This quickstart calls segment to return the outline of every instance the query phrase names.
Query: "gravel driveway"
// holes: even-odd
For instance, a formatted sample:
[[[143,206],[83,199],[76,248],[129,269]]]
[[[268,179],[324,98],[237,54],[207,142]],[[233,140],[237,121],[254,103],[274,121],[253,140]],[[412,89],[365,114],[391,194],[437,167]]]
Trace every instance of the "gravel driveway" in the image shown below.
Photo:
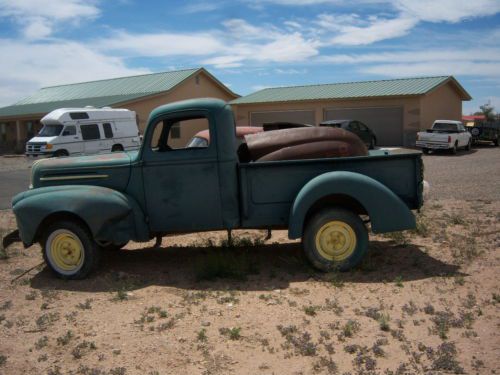
[[[469,152],[465,151],[459,151],[455,156],[444,152],[433,154],[423,155],[425,169],[424,176],[431,186],[430,195],[430,199],[461,199],[470,201],[473,200],[500,200],[500,148],[487,145],[478,145]]]

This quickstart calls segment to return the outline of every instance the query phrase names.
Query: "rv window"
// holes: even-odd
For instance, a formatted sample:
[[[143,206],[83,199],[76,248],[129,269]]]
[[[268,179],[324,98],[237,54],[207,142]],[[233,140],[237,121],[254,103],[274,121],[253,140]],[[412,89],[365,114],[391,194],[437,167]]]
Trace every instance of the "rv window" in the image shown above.
[[[76,127],[72,125],[65,127],[62,135],[65,136],[77,135],[76,134]]]
[[[44,125],[44,127],[43,127],[38,135],[39,136],[44,137],[59,136],[63,128],[63,125]]]
[[[100,134],[99,129],[97,124],[89,124],[87,125],[81,125],[81,131],[83,140],[91,140],[100,139]]]
[[[70,114],[70,118],[74,120],[83,119],[89,119],[89,117],[88,113],[84,112],[73,112],[71,113]]]
[[[103,127],[105,138],[113,138],[113,133],[112,128],[110,123],[103,123],[102,125]]]

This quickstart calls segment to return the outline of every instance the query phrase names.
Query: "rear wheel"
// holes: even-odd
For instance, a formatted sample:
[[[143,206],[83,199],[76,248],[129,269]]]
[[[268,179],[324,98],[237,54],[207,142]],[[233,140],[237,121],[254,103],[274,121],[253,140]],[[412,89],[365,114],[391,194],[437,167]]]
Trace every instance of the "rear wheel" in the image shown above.
[[[51,270],[59,277],[65,279],[83,279],[91,272],[96,269],[99,261],[100,255],[99,249],[85,225],[76,221],[66,220],[61,220],[50,224],[42,241],[42,249],[44,260]]]
[[[496,140],[493,141],[493,144],[498,147],[500,143],[500,135],[498,135],[496,139]]]
[[[451,149],[451,153],[454,154],[458,153],[457,152],[458,147],[457,146],[457,142],[455,142],[455,143]]]
[[[368,234],[365,226],[359,216],[348,210],[339,208],[328,208],[320,211],[311,217],[308,221],[306,225],[303,237],[303,245],[306,256],[315,268],[326,272],[334,270],[344,271],[352,268],[360,262],[366,253],[368,245]]]
[[[429,154],[430,150],[427,148],[423,148],[422,150],[424,154]]]
[[[112,146],[112,150],[110,151],[115,152],[119,152],[124,151],[124,150],[123,146],[119,144],[116,144]]]
[[[369,148],[370,149],[374,149],[375,147],[375,139],[373,136],[370,141]]]

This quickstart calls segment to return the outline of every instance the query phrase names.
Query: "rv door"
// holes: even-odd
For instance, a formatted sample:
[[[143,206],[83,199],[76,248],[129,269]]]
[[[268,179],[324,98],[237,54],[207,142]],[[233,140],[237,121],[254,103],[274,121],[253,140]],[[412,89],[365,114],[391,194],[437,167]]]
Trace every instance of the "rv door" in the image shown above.
[[[91,154],[95,154],[100,152],[101,144],[101,137],[98,125],[96,124],[81,124],[80,127],[83,141],[84,145],[84,154],[88,155]]]

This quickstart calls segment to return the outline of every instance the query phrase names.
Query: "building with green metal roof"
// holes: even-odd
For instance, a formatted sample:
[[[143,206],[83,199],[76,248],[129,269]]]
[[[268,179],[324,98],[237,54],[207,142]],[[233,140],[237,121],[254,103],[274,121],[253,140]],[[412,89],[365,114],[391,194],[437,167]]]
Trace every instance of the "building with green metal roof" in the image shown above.
[[[453,76],[440,76],[438,77],[426,77],[357,82],[267,88],[233,100],[231,103],[235,111],[237,124],[241,126],[253,125],[258,126],[268,122],[280,121],[310,123],[316,125],[325,120],[340,119],[353,119],[363,122],[375,132],[378,144],[388,146],[414,146],[416,133],[431,126],[434,120],[439,119],[461,120],[462,112],[462,101],[472,98]]]
[[[139,129],[143,132],[148,116],[152,109],[160,105],[174,101],[199,97],[215,97],[228,101],[239,97],[207,71],[203,68],[198,68],[101,80],[61,85],[42,88],[30,96],[12,105],[0,109],[0,152],[18,147],[19,152],[23,150],[25,141],[30,138],[41,128],[40,119],[45,115],[55,109],[62,108],[81,108],[86,106],[124,108],[137,112]],[[186,138],[181,133],[180,138]]]

